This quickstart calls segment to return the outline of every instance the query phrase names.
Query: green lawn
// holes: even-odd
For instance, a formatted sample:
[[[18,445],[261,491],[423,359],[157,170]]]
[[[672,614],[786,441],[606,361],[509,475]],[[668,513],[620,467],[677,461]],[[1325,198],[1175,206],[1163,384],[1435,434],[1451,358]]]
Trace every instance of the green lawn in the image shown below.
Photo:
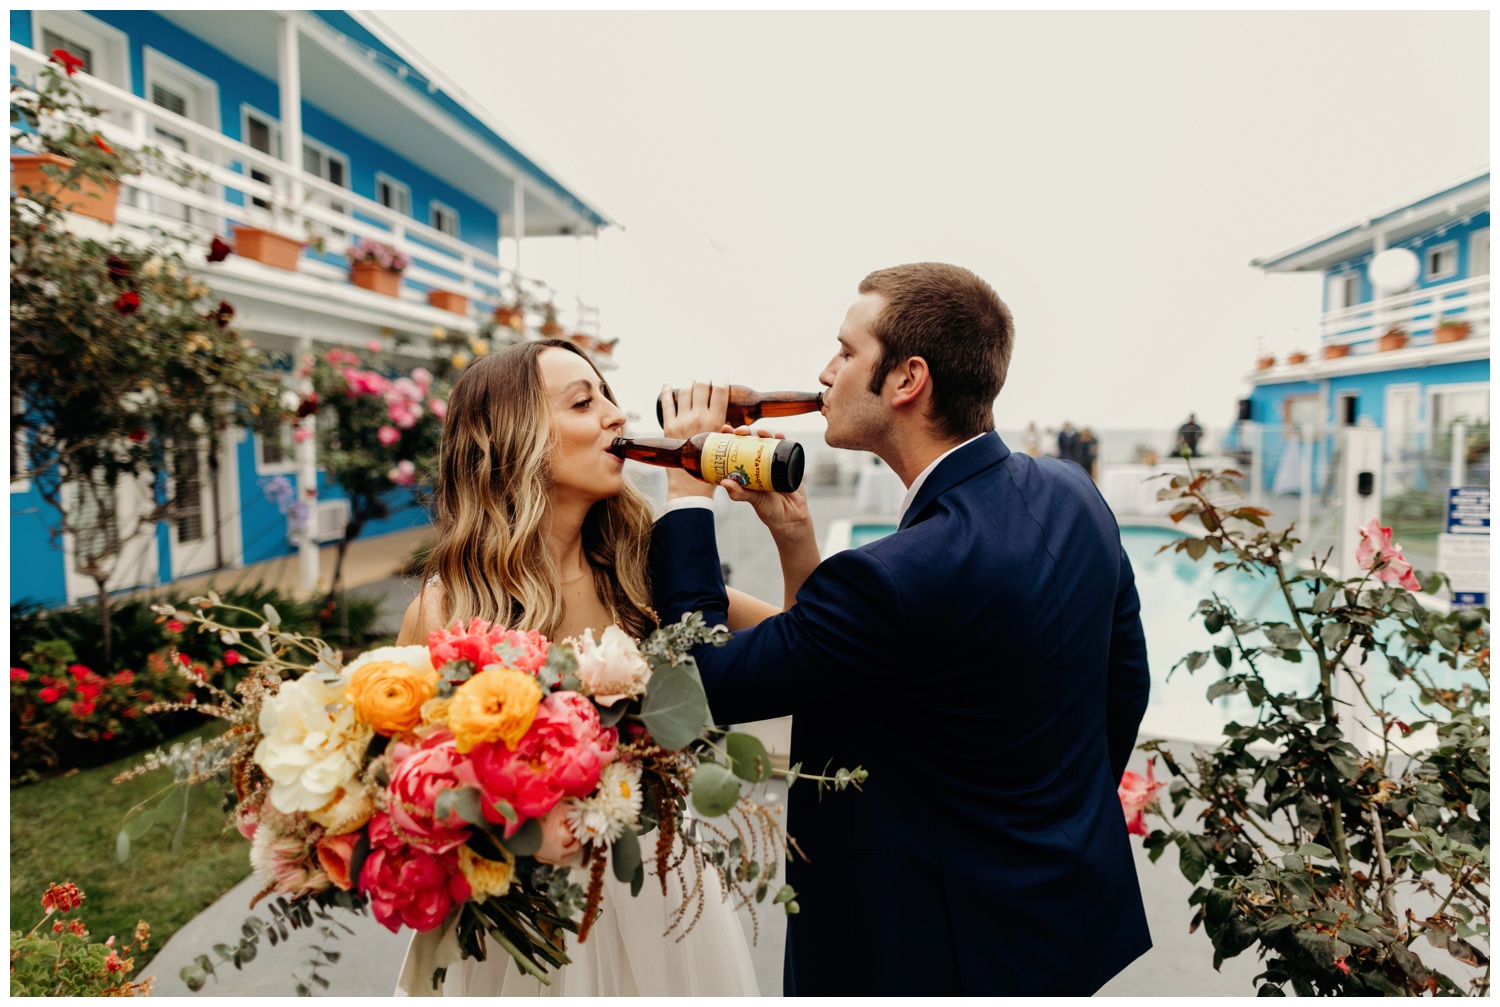
[[[10,791],[11,857],[11,930],[29,931],[41,917],[40,898],[48,883],[72,881],[84,891],[87,901],[75,915],[85,921],[94,939],[102,941],[112,934],[127,942],[139,918],[151,924],[151,947],[136,963],[143,966],[171,935],[250,873],[248,843],[228,824],[225,814],[205,800],[192,808],[185,840],[177,856],[170,851],[172,831],[158,825],[133,844],[126,864],[117,862],[115,839],[128,809],[163,789],[171,781],[169,770],[146,774],[115,787],[110,779],[142,760],[134,757]],[[225,725],[216,721],[182,737],[220,733]]]

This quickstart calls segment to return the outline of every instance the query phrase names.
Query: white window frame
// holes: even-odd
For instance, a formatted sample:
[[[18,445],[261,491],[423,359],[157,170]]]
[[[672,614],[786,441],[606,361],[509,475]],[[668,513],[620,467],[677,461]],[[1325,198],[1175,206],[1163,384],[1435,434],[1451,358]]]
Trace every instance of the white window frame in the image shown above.
[[[15,471],[29,471],[30,460],[25,428],[12,423],[10,439],[12,466]],[[14,494],[30,492],[31,486],[31,478],[15,479],[10,483],[10,492]],[[12,416],[20,412],[24,412],[26,402],[22,396],[12,393]]]
[[[397,179],[382,172],[376,171],[375,176],[375,202],[404,217],[412,218],[412,200],[410,187]],[[386,206],[380,199],[380,186],[383,182],[394,192],[399,192],[403,194],[404,207],[394,207]]]
[[[1459,264],[1459,252],[1457,240],[1453,240],[1429,247],[1423,251],[1423,271],[1426,281],[1431,282],[1452,278],[1457,276]],[[1451,253],[1451,268],[1444,272],[1439,273],[1433,271],[1432,266],[1433,256],[1445,252]]]
[[[129,37],[122,31],[80,11],[48,9],[31,11],[31,48],[45,56],[50,55],[42,49],[43,31],[49,29],[58,34],[67,35],[92,46],[95,57],[93,76],[127,91],[132,91],[132,69],[129,54]]]
[[[261,120],[269,127],[272,150],[269,155],[280,160],[282,156],[282,136],[278,118],[249,103],[242,103],[240,109],[240,142],[249,147],[248,136],[251,117]],[[352,194],[351,160],[347,154],[317,139],[303,134],[303,148],[311,148],[327,159],[341,161],[345,182],[341,187]],[[329,205],[320,203],[336,213],[347,213],[349,208]],[[300,158],[296,166],[298,171],[307,172]],[[345,232],[335,229],[334,233],[342,236]]]
[[[1476,273],[1474,269],[1475,253],[1480,241],[1489,242],[1490,228],[1486,227],[1473,230],[1469,236],[1469,276],[1489,275],[1489,270],[1482,274]]]
[[[267,435],[258,429],[251,429],[248,433],[253,439],[255,447],[254,454],[255,471],[258,476],[295,475],[297,468],[295,453],[296,449],[292,424],[283,420],[278,429],[282,445],[284,462],[276,463],[266,463],[264,456],[264,446]]]
[[[1386,440],[1386,455],[1388,463],[1399,460],[1399,453],[1404,449],[1402,445],[1392,443],[1393,421],[1398,400],[1409,396],[1416,406],[1413,428],[1406,432],[1414,443],[1411,450],[1420,451],[1426,433],[1423,409],[1425,403],[1421,384],[1417,382],[1404,382],[1387,385],[1384,394],[1384,419],[1382,425]]]
[[[460,217],[457,211],[450,206],[438,200],[434,199],[429,201],[429,224],[433,229],[446,234],[455,239],[459,239],[460,229]],[[439,212],[450,216],[454,225],[451,233],[442,230],[435,218]]]
[[[1491,382],[1438,383],[1427,386],[1423,402],[1425,413],[1422,418],[1423,432],[1429,439],[1428,444],[1435,443],[1435,439],[1441,436],[1442,432],[1433,428],[1433,422],[1436,417],[1435,398],[1442,394],[1469,392],[1481,392],[1485,394],[1487,401]],[[1451,422],[1452,417],[1447,417],[1446,421]]]
[[[1336,311],[1355,306],[1359,303],[1359,273],[1354,270],[1346,270],[1330,275],[1327,282],[1327,290],[1328,312]],[[1348,289],[1352,281],[1352,292]]]

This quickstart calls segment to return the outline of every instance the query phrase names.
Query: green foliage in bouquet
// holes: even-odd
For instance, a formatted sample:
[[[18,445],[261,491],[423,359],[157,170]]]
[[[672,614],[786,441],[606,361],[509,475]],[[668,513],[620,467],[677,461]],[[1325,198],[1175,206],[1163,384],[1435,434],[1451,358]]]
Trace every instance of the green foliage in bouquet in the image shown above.
[[[1216,570],[1240,570],[1268,577],[1287,609],[1285,618],[1261,619],[1242,614],[1215,593],[1196,609],[1214,644],[1179,661],[1191,672],[1211,666],[1222,674],[1208,689],[1208,699],[1243,693],[1255,710],[1252,722],[1227,724],[1220,747],[1182,759],[1163,741],[1149,741],[1140,747],[1159,756],[1173,776],[1166,827],[1153,830],[1145,842],[1153,860],[1175,845],[1182,874],[1194,883],[1192,928],[1203,925],[1214,947],[1214,965],[1254,948],[1266,967],[1256,979],[1260,996],[1283,995],[1288,984],[1299,995],[1484,995],[1489,989],[1489,610],[1436,612],[1414,593],[1423,586],[1377,521],[1365,529],[1355,576],[1335,577],[1324,559],[1294,570],[1292,529],[1268,531],[1263,509],[1220,506],[1210,498],[1240,474],[1226,471],[1175,477],[1159,498],[1177,500],[1171,519],[1197,518],[1207,533],[1168,545],[1196,560],[1212,554]],[[1316,683],[1308,693],[1276,692],[1266,678],[1279,661],[1315,667]],[[1396,690],[1374,696],[1375,671],[1382,667],[1417,690],[1419,699],[1398,702]],[[1137,796],[1145,807],[1156,783]],[[1181,817],[1191,801],[1196,810],[1190,821]],[[1431,592],[1443,578],[1435,574],[1425,586]]]
[[[45,915],[29,932],[12,931],[10,937],[10,996],[149,996],[153,979],[136,982],[127,979],[134,967],[134,959],[124,955],[148,950],[150,931],[145,921],[139,921],[131,941],[116,947],[113,934],[105,942],[91,942],[89,931],[79,917],[66,918],[86,899],[84,893],[71,883],[50,885],[40,901]]]
[[[72,537],[77,569],[96,583],[100,600],[100,638],[107,658],[112,647],[107,588],[127,547],[142,537],[154,536],[158,522],[178,519],[180,506],[173,474],[195,466],[204,445],[213,459],[220,439],[231,421],[246,424],[275,407],[277,386],[255,350],[231,327],[232,306],[210,300],[209,289],[190,274],[177,246],[147,238],[100,241],[74,234],[58,194],[23,188],[11,200],[11,364],[14,430],[24,438],[26,463],[13,477],[30,479],[54,513],[53,540]],[[121,173],[137,168],[134,154],[113,149],[97,137],[93,123],[100,111],[78,102],[71,84],[49,67],[40,91],[12,85],[12,146],[68,149],[77,158],[63,182],[119,183]],[[122,492],[143,498],[138,508],[121,507]]]

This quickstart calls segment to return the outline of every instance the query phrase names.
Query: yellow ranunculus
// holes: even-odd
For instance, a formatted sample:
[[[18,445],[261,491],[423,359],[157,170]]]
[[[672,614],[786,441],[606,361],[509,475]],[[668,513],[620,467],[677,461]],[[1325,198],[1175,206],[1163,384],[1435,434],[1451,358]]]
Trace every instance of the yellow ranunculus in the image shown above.
[[[460,753],[468,753],[477,743],[502,741],[512,751],[532,724],[542,697],[541,688],[530,674],[506,668],[494,668],[474,675],[456,689],[448,707],[448,724]]]
[[[481,857],[466,845],[461,845],[457,847],[458,863],[461,872],[470,885],[475,898],[504,896],[508,891],[514,877],[514,858],[507,852],[507,861],[493,861]]]
[[[350,676],[345,695],[346,700],[353,704],[358,718],[369,725],[379,734],[390,736],[411,730],[421,722],[422,705],[434,697],[441,676],[429,666],[419,667],[397,660],[375,660],[361,665]]]

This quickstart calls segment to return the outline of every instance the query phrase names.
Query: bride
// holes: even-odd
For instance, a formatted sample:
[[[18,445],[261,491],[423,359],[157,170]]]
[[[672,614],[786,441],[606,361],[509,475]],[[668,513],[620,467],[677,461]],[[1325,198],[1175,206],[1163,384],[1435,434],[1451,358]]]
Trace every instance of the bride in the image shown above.
[[[606,451],[626,422],[606,383],[583,352],[563,340],[523,343],[472,363],[458,380],[448,404],[435,505],[438,541],[428,561],[429,580],[406,614],[397,644],[425,644],[429,631],[478,617],[561,640],[616,624],[638,639],[655,628],[647,570],[652,518],[650,503],[623,478],[623,461]],[[506,952],[490,942],[486,961],[461,960],[451,918],[441,929],[414,935],[398,983],[398,995],[757,996],[754,972],[742,928],[714,870],[706,870],[704,910],[684,938],[668,935],[684,896],[675,874],[668,876],[668,894],[651,878],[636,897],[608,872],[602,913],[583,944],[569,937],[570,964],[552,973],[550,987],[521,972]],[[751,624],[775,609],[737,593],[730,619],[732,627]],[[433,973],[446,967],[440,990],[433,990]]]

